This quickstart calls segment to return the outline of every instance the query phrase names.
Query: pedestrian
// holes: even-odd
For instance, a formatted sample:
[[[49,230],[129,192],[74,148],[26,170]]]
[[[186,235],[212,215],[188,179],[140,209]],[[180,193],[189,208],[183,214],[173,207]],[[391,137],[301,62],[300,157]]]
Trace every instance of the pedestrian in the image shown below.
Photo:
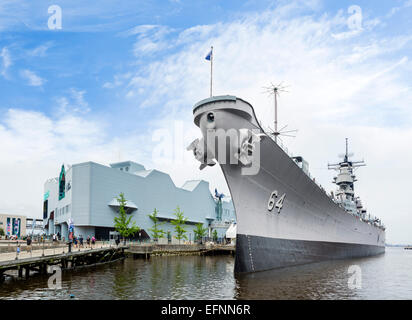
[[[120,241],[119,237],[120,238],[119,236],[118,236],[115,241],[117,247],[119,245]]]
[[[26,240],[27,244],[27,252],[31,252],[32,248],[31,245],[32,241],[30,236],[28,236]]]
[[[20,245],[18,241],[17,240],[16,256],[15,260],[19,260],[18,259],[20,252]]]
[[[83,237],[81,234],[79,238],[80,244],[79,245],[82,249],[84,247],[83,244]]]
[[[95,238],[93,235],[91,239],[92,246],[96,245],[95,244],[96,239]]]
[[[86,241],[87,243],[88,248],[90,245],[90,237],[88,234],[87,239]]]

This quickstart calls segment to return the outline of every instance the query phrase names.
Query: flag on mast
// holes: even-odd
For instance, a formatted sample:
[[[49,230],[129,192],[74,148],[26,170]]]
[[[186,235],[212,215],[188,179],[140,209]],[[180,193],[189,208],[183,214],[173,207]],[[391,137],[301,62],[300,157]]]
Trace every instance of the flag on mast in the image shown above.
[[[213,52],[213,48],[207,55],[205,58],[205,59],[210,61],[212,57]]]
[[[213,68],[213,46],[212,46],[210,51],[205,58],[207,60],[211,62],[210,81],[210,95],[212,98],[212,90]]]

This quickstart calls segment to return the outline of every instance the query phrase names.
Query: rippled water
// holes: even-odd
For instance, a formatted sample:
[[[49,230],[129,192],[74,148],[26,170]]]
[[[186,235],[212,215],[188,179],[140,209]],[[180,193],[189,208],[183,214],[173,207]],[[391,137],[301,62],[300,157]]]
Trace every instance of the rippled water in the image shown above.
[[[8,281],[0,285],[0,299],[70,299],[70,295],[74,295],[74,299],[412,299],[412,250],[405,250],[401,248],[387,248],[386,253],[375,257],[317,263],[251,274],[237,275],[233,274],[234,258],[230,256],[188,256],[152,257],[149,261],[128,259],[110,264],[71,271],[63,273],[62,289],[53,290],[47,289],[47,277],[34,277],[27,281]],[[349,289],[348,282],[349,277],[348,268],[352,265],[360,266],[361,273],[361,288]]]

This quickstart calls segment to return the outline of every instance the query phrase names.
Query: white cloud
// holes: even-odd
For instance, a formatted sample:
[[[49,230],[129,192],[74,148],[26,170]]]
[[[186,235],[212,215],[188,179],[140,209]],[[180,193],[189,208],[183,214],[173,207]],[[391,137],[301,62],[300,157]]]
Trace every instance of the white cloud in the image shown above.
[[[2,65],[1,72],[0,74],[5,77],[7,76],[7,71],[8,69],[12,64],[11,56],[9,50],[8,51],[7,47],[3,47],[0,53],[0,57],[2,58]]]
[[[142,157],[142,152],[138,145],[140,138],[133,135],[129,135],[130,141],[124,141],[116,137],[110,137],[105,132],[105,125],[103,121],[93,121],[69,114],[65,114],[55,119],[47,116],[43,113],[18,109],[9,109],[2,117],[0,124],[0,175],[2,183],[0,183],[0,212],[24,214],[28,216],[41,217],[41,200],[43,196],[43,184],[47,179],[57,176],[62,163],[73,164],[88,161],[96,161],[100,163],[108,164],[118,159],[119,150],[132,150],[124,154],[127,158],[137,160]]]
[[[128,31],[126,35],[137,35],[137,40],[134,45],[134,49],[133,50],[136,57],[138,57],[156,52],[167,49],[173,45],[166,41],[166,36],[175,31],[173,29],[166,26],[158,25],[140,25]]]
[[[72,87],[69,91],[69,97],[59,97],[56,99],[58,104],[58,112],[64,114],[77,113],[81,114],[85,114],[89,112],[90,108],[88,103],[83,96],[86,94],[86,90],[79,90]]]
[[[106,82],[103,84],[103,88],[110,89],[112,89],[120,86],[126,83],[128,79],[133,75],[129,72],[130,73],[116,75],[114,76],[114,80],[111,82]]]
[[[126,36],[137,35],[143,36],[148,34],[151,31],[156,29],[160,27],[159,25],[139,25],[130,29],[125,32],[121,33],[121,34]]]
[[[21,70],[20,75],[27,80],[29,85],[32,86],[42,86],[45,82],[45,80],[40,77],[33,72],[33,71],[26,69],[25,70]]]
[[[40,45],[32,49],[27,52],[30,56],[42,57],[46,56],[46,52],[53,46],[52,42],[47,42],[47,43]]]
[[[386,18],[390,18],[398,12],[404,9],[412,7],[412,0],[407,0],[400,6],[393,7],[389,12],[390,13],[386,14]]]

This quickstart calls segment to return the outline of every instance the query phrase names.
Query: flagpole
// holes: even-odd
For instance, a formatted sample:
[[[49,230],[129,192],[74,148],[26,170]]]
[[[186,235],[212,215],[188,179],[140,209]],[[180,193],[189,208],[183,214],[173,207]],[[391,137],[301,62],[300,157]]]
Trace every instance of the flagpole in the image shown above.
[[[210,97],[212,97],[212,86],[213,82],[212,84],[213,74],[213,45],[211,48],[211,60],[210,58],[211,64],[211,71],[210,86]]]

